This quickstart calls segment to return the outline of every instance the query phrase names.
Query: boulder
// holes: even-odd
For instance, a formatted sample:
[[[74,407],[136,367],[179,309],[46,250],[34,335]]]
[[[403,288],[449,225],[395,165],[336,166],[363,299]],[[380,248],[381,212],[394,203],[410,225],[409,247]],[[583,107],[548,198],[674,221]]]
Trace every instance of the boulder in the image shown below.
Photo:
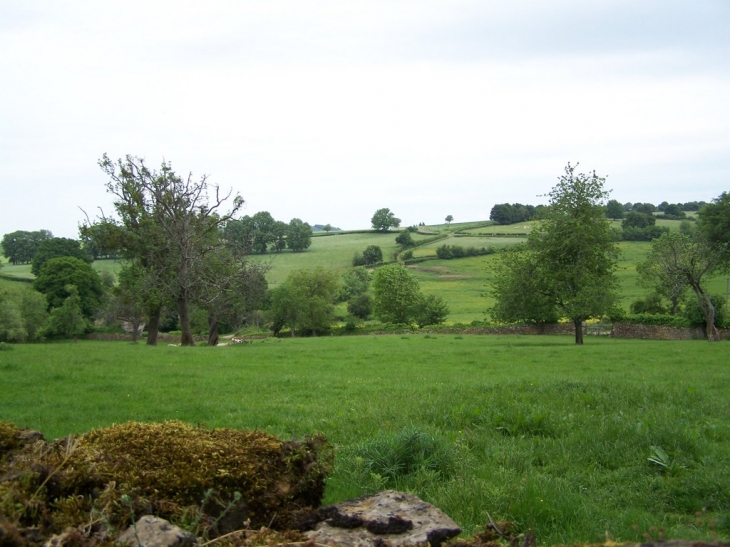
[[[194,535],[178,527],[173,525],[167,521],[150,515],[147,515],[140,518],[134,525],[129,528],[118,538],[117,543],[121,545],[129,545],[135,547],[191,547],[198,542]]]
[[[443,542],[459,534],[462,530],[454,521],[439,509],[411,494],[389,490],[323,508],[318,511],[320,522],[306,535],[310,540],[320,544],[333,544],[349,547],[363,547],[387,545],[393,547],[416,545],[428,543],[433,547],[437,547]]]

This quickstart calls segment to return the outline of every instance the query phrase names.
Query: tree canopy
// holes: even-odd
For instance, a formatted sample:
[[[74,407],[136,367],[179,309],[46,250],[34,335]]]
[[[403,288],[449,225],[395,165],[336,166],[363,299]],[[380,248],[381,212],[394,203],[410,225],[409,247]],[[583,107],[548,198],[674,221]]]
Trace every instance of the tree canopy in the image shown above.
[[[35,275],[39,275],[43,265],[49,260],[53,258],[64,257],[74,257],[90,264],[93,262],[93,256],[86,250],[82,248],[79,241],[68,238],[59,238],[53,237],[44,239],[40,242],[32,260],[31,272]]]
[[[107,189],[115,198],[114,206],[119,218],[119,222],[104,220],[118,226],[114,239],[126,257],[136,261],[144,268],[161,293],[176,303],[180,323],[182,345],[194,345],[190,321],[190,304],[201,291],[204,278],[200,273],[204,257],[226,243],[220,236],[222,229],[237,213],[244,203],[240,195],[222,194],[218,185],[209,185],[205,175],[196,180],[191,174],[183,178],[173,171],[170,163],[163,161],[158,171],[148,168],[142,159],[129,155],[114,162],[105,154],[98,164],[109,177]],[[161,307],[161,302],[150,315],[148,343],[155,343]],[[231,196],[230,210],[223,210]]]
[[[371,222],[373,229],[384,232],[389,230],[392,227],[397,229],[400,225],[401,220],[395,217],[394,213],[387,208],[381,208],[375,212],[371,220]]]
[[[538,321],[557,316],[568,317],[574,324],[576,344],[583,344],[582,322],[586,319],[608,313],[617,301],[617,281],[614,274],[618,251],[612,240],[610,225],[602,210],[608,194],[604,189],[605,179],[593,172],[589,174],[576,173],[576,167],[568,164],[558,183],[550,192],[549,211],[528,235],[528,247],[524,256],[506,253],[498,266],[493,293],[497,302],[493,311],[496,317]]]

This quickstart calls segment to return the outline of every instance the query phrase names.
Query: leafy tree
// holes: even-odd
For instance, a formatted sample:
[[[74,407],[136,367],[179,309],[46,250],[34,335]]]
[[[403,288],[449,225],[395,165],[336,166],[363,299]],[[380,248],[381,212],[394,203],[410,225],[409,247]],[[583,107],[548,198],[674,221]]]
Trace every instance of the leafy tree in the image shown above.
[[[269,244],[276,240],[275,230],[276,222],[269,212],[261,211],[253,215],[251,219],[253,230],[253,248],[256,252],[265,253]]]
[[[370,245],[363,251],[362,256],[365,265],[374,265],[379,263],[383,261],[383,256],[382,251],[380,247],[375,245]]]
[[[635,203],[633,206],[633,210],[642,213],[647,214],[651,214],[656,211],[656,207],[650,203]]]
[[[429,325],[437,325],[443,323],[448,315],[449,309],[445,301],[438,295],[429,294],[421,296],[415,309],[415,321],[419,328]]]
[[[690,299],[687,303],[683,311],[683,315],[688,319],[691,326],[701,328],[707,335],[706,317],[704,311],[699,305],[698,300],[694,299]],[[727,308],[725,295],[710,295],[710,299],[715,309],[715,313],[714,326],[719,328],[725,324],[727,315]]]
[[[383,208],[376,211],[371,220],[371,222],[373,229],[384,232],[389,230],[392,227],[397,229],[400,225],[401,220],[395,217],[393,213],[387,208]]]
[[[282,221],[275,221],[273,232],[275,237],[274,246],[277,252],[281,252],[286,248],[287,244],[287,234],[290,228],[291,227]]]
[[[451,215],[447,215],[447,217],[445,219],[446,222],[450,225],[450,224],[454,219],[455,218]]]
[[[253,222],[250,216],[246,215],[240,219],[230,219],[225,225],[223,234],[226,241],[229,246],[235,246],[243,252],[249,252],[253,248],[254,234],[254,227]],[[284,228],[284,236],[286,231]]]
[[[724,191],[720,196],[712,201],[712,203],[704,205],[698,212],[699,219],[697,228],[709,245],[726,251],[722,255],[723,270],[730,267],[730,193]]]
[[[220,325],[228,325],[236,328],[244,322],[244,318],[263,303],[267,286],[265,275],[268,267],[263,264],[247,260],[245,255],[239,255],[226,248],[218,248],[211,252],[203,263],[199,273],[202,279],[200,292],[195,299],[207,316],[208,346],[214,346],[218,344]]]
[[[331,224],[327,223],[329,224],[325,224],[322,229],[327,233],[329,233],[332,229],[332,228]]]
[[[675,219],[681,219],[686,217],[685,212],[681,209],[681,205],[677,204],[668,204],[664,209],[663,216],[668,218]]]
[[[662,303],[662,297],[657,293],[653,293],[643,299],[636,299],[630,306],[630,310],[632,314],[665,314],[668,312]]]
[[[637,211],[631,211],[626,214],[622,222],[622,228],[628,228],[630,227],[643,229],[655,225],[656,219],[653,215]]]
[[[142,159],[129,156],[114,163],[105,154],[99,164],[110,179],[106,188],[115,198],[115,208],[120,218],[120,247],[128,258],[138,261],[154,281],[160,292],[176,302],[180,323],[182,345],[194,345],[190,321],[190,307],[192,299],[200,292],[203,277],[200,272],[205,256],[227,243],[219,233],[243,206],[243,199],[237,195],[233,197],[231,209],[226,212],[220,212],[232,193],[222,195],[218,186],[208,185],[206,175],[195,181],[190,173],[185,179],[176,174],[169,163],[163,162],[159,171],[147,169]],[[161,308],[160,304],[150,318],[148,343],[155,343]],[[255,225],[273,222],[269,214],[259,213],[252,218]],[[254,247],[258,244],[254,236]]]
[[[48,260],[59,257],[74,257],[90,264],[94,261],[92,255],[82,248],[79,241],[67,238],[54,238],[46,239],[40,243],[32,261],[31,271],[35,276],[39,275],[42,267]]]
[[[41,242],[45,240],[53,237],[51,232],[47,230],[33,231],[35,232],[21,231],[17,231],[3,235],[2,242],[3,252],[12,264],[30,263],[32,260]]]
[[[525,205],[518,203],[511,204],[507,203],[497,204],[492,208],[489,219],[503,225],[527,221],[532,219],[538,214],[538,208],[530,205]]]
[[[348,301],[347,308],[348,312],[359,319],[366,320],[372,313],[372,302],[370,296],[364,293],[356,296]]]
[[[415,244],[410,232],[407,230],[403,230],[395,239],[396,243],[400,244],[402,248],[413,247]]]
[[[20,309],[16,301],[4,292],[0,292],[0,342],[24,342],[29,335],[25,327]]]
[[[693,290],[697,298],[697,302],[705,317],[705,331],[708,341],[714,341],[720,339],[715,323],[716,309],[705,287],[706,280],[723,269],[727,247],[711,243],[700,234],[692,236],[675,232],[669,232],[652,241],[650,250],[645,261],[640,267],[640,271],[652,271],[654,278],[671,287],[685,286]]]
[[[648,289],[660,298],[663,298],[670,302],[669,311],[670,314],[675,315],[679,313],[681,304],[684,300],[687,291],[689,287],[684,276],[678,275],[678,271],[673,268],[667,268],[667,264],[663,261],[656,261],[647,259],[636,265],[638,276],[637,284],[642,287]],[[652,308],[659,308],[649,298],[645,299]],[[664,312],[646,311],[631,312],[634,313],[662,313]]]
[[[624,215],[624,207],[621,203],[614,199],[608,201],[606,208],[606,216],[611,219],[617,220],[618,219],[623,219]]]
[[[382,266],[376,271],[372,285],[373,297],[373,312],[379,320],[386,323],[410,323],[415,314],[415,310],[419,303],[421,298],[420,286],[416,278],[403,266],[396,264]]]
[[[290,221],[287,235],[287,245],[293,252],[300,252],[306,250],[311,244],[312,229],[310,225],[297,218],[295,218]]]
[[[367,292],[369,288],[370,282],[372,277],[368,270],[362,267],[356,267],[345,271],[342,275],[340,281],[340,287],[338,291],[336,300],[340,302],[347,301],[351,299]]]
[[[495,304],[489,311],[493,320],[503,323],[516,323],[539,324],[556,323],[560,317],[554,298],[543,288],[544,280],[538,264],[533,253],[519,247],[506,250],[500,255],[500,259],[493,266],[493,279],[491,293],[495,300]]]
[[[35,290],[25,290],[22,295],[20,305],[21,314],[26,332],[28,341],[35,341],[41,339],[43,331],[48,320],[47,303],[46,299],[42,294]]]
[[[68,284],[64,290],[68,295],[61,306],[53,309],[50,316],[49,323],[49,330],[52,335],[67,337],[72,337],[75,343],[78,337],[86,332],[89,327],[89,324],[82,310],[80,297],[78,291],[74,285]]]
[[[314,270],[296,270],[290,273],[285,282],[271,292],[271,312],[274,333],[278,333],[286,324],[290,328],[291,336],[295,336],[297,331],[309,331],[312,335],[329,330],[334,310],[333,304],[338,285],[336,274],[331,271],[325,271],[322,267],[318,267]]]
[[[605,179],[593,172],[589,174],[575,173],[576,166],[568,164],[558,183],[551,191],[549,212],[528,235],[528,254],[514,267],[535,294],[532,298],[540,303],[539,310],[549,312],[552,306],[559,315],[569,318],[574,324],[576,344],[583,344],[582,321],[608,313],[617,301],[617,282],[614,274],[618,251],[612,240],[610,225],[603,212],[603,204],[608,194],[604,189]],[[505,306],[519,304],[524,300],[516,299],[510,285],[495,285],[494,293],[497,300],[496,308],[508,316],[531,315]],[[509,271],[510,263],[505,263],[502,274]],[[500,301],[507,296],[508,302]]]
[[[68,287],[73,286],[78,304],[85,318],[91,318],[99,306],[100,300],[104,292],[99,275],[89,264],[77,258],[69,256],[64,256],[57,258],[53,258],[45,262],[33,284],[34,288],[46,297],[49,309],[56,308],[62,306],[66,299],[71,296]]]

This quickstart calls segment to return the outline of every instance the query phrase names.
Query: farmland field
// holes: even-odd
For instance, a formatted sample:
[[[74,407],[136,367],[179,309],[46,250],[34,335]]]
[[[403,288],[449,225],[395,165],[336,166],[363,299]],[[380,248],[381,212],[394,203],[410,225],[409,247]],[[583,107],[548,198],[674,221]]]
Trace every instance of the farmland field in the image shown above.
[[[216,427],[257,428],[288,438],[322,431],[336,446],[336,469],[328,484],[325,502],[333,502],[389,487],[411,491],[447,511],[469,534],[492,519],[515,521],[521,531],[533,530],[540,544],[598,542],[610,537],[618,541],[638,541],[659,534],[690,539],[727,539],[730,534],[730,402],[728,390],[727,344],[698,341],[668,342],[591,338],[581,348],[564,336],[413,336],[343,337],[259,341],[243,346],[208,348],[150,347],[119,342],[91,342],[19,345],[0,353],[1,398],[0,419],[42,430],[50,439],[128,420],[155,421],[174,419]],[[415,438],[425,448],[420,458],[407,450]],[[402,465],[414,457],[409,472]]]

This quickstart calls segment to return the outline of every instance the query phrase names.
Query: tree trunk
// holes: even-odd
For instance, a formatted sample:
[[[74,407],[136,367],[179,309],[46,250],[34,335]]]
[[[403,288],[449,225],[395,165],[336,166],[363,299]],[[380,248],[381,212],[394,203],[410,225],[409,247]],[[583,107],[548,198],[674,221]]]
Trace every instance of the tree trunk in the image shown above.
[[[695,288],[698,298],[699,304],[704,313],[706,322],[705,327],[705,333],[707,340],[711,342],[720,340],[720,336],[718,331],[714,324],[716,312],[713,304],[710,295],[702,291],[697,291]]]
[[[160,303],[152,310],[149,316],[148,333],[146,344],[149,345],[155,346],[157,342],[161,312],[162,307]]]
[[[209,314],[208,321],[209,330],[208,339],[208,346],[217,346],[219,341],[219,335],[218,333],[219,323],[218,319],[211,314]]]
[[[187,296],[183,290],[178,297],[178,308],[181,330],[181,346],[194,346],[195,344],[191,330],[188,300]]]
[[[573,320],[575,332],[575,344],[579,345],[583,345],[583,338],[582,319],[575,319]]]

